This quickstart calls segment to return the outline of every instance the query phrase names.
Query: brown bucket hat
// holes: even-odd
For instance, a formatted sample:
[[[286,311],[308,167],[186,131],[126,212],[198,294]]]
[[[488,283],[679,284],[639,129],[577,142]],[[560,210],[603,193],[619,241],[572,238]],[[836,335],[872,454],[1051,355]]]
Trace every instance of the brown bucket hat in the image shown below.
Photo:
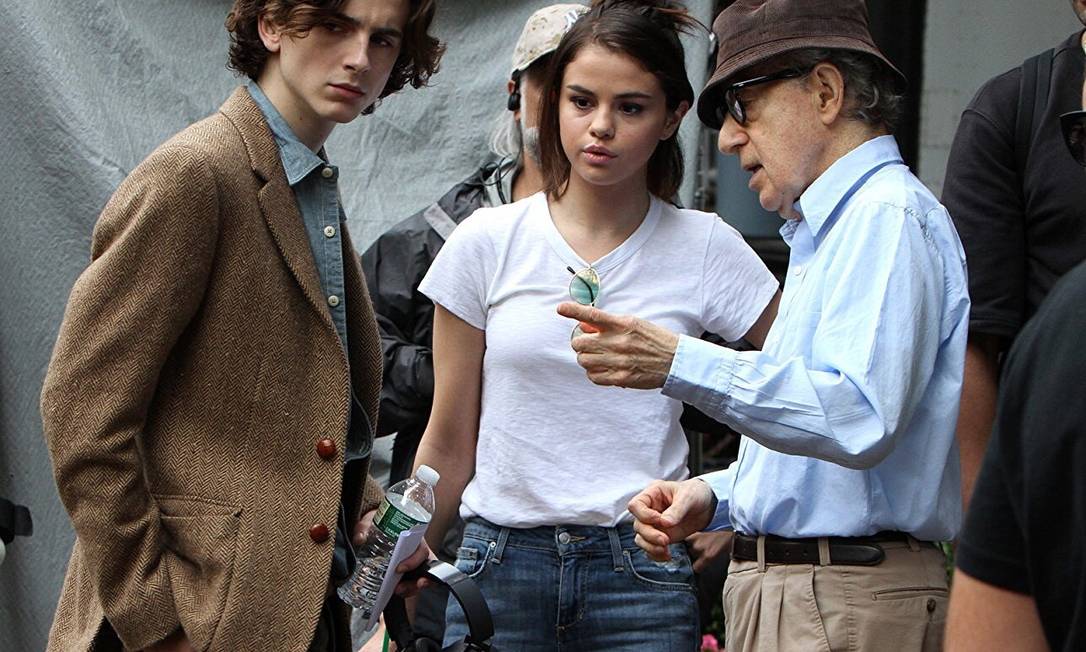
[[[722,126],[716,116],[716,108],[723,99],[721,95],[734,74],[777,55],[798,49],[815,48],[842,49],[866,53],[879,59],[896,76],[900,90],[905,88],[906,78],[885,56],[874,43],[868,28],[868,14],[864,0],[738,0],[718,15],[713,24],[713,31],[718,43],[716,69],[699,96],[697,111],[699,119],[709,127],[718,129]]]

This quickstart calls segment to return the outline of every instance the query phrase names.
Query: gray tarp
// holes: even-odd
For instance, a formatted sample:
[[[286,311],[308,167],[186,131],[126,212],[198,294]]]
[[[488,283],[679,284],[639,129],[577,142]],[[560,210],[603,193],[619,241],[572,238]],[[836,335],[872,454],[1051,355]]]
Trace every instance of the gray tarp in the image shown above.
[[[37,398],[70,287],[88,261],[89,239],[95,219],[115,187],[160,141],[216,109],[237,82],[224,66],[227,40],[222,23],[230,3],[222,0],[0,0],[0,163],[2,167],[0,283],[0,495],[31,507],[37,529],[32,539],[15,541],[0,572],[0,650],[43,649],[74,534],[58,498],[41,432]],[[513,43],[526,16],[547,2],[488,0],[440,0],[436,32],[450,46],[432,88],[408,91],[385,102],[374,115],[338,129],[327,146],[331,159],[342,168],[342,189],[356,244],[364,248],[388,225],[424,206],[474,169],[482,154],[487,131],[504,107],[504,84]],[[687,41],[689,67],[695,89],[703,82],[708,43],[705,33]],[[681,199],[691,203],[698,129],[691,114],[682,129],[690,171]],[[697,0],[686,3],[703,22],[709,22],[710,0]]]

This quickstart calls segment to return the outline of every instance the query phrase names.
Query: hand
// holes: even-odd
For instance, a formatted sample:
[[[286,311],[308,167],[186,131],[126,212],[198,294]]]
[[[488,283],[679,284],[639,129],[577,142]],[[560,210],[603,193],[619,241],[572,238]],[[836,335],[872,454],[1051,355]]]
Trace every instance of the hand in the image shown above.
[[[436,559],[423,538],[413,554],[399,564],[395,571],[402,574],[417,568],[429,559]],[[352,543],[356,548],[364,544],[369,535],[377,510],[371,510],[363,515],[356,524],[352,539]],[[406,598],[415,596],[420,590],[432,585],[430,581],[424,578],[419,578],[415,580],[405,579],[400,581],[394,590],[397,595]]]
[[[678,336],[667,329],[642,319],[630,316],[615,316],[593,307],[565,301],[556,309],[560,315],[579,321],[585,334],[572,339],[571,346],[577,353],[577,362],[586,369],[588,378],[594,383],[640,389],[650,389],[662,387],[668,376],[678,343]]]
[[[729,553],[734,532],[728,530],[709,532],[696,532],[687,536],[686,541],[692,562],[693,570],[697,573],[702,573],[712,565],[718,558]]]
[[[396,572],[403,574],[415,569],[432,559],[437,559],[423,538],[415,552],[396,567]],[[401,579],[394,590],[396,594],[406,599],[414,597],[423,589],[431,585],[431,581],[425,578],[412,579]]]
[[[629,502],[628,509],[634,517],[635,541],[653,560],[666,561],[670,559],[669,545],[683,541],[690,535],[707,527],[712,519],[713,496],[711,488],[702,480],[690,479],[682,482],[668,481],[655,481]]]
[[[383,616],[379,620],[378,626],[370,638],[357,652],[382,652],[386,649],[384,645],[384,640],[386,632]],[[394,641],[390,641],[387,649],[391,652],[396,652],[397,648]]]
[[[195,652],[195,648],[190,643],[182,628],[178,628],[176,631],[166,638],[145,648],[145,652]]]
[[[355,548],[362,546],[366,541],[373,526],[373,522],[376,515],[376,509],[364,513],[355,526],[352,536],[352,543]]]

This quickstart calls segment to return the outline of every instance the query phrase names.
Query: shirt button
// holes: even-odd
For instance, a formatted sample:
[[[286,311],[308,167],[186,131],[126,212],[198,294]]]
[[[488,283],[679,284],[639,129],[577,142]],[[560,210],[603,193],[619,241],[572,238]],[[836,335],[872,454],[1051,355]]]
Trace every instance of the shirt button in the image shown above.
[[[331,178],[334,174],[334,170],[330,167],[324,167],[321,172],[322,177],[327,179]]]
[[[309,529],[309,536],[314,542],[320,544],[328,540],[329,536],[329,530],[326,524],[320,523],[312,525]]]
[[[797,266],[794,270],[794,275],[798,276],[802,276],[804,271],[804,267],[802,266]]]
[[[337,446],[334,440],[327,438],[323,438],[317,442],[316,449],[318,455],[323,459],[328,460],[334,458],[337,453]]]
[[[571,539],[571,535],[567,532],[563,531],[558,536],[558,542],[564,545],[569,543]]]
[[[338,296],[334,295],[330,295],[327,299],[328,304],[333,307],[340,305],[340,300]]]
[[[331,238],[335,236],[336,231],[335,227],[329,225],[329,226],[324,227],[323,232],[326,237]]]

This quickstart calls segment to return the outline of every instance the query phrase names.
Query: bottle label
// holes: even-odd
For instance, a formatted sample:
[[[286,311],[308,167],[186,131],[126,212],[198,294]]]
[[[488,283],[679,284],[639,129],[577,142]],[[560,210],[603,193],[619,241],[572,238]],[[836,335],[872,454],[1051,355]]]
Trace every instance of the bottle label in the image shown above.
[[[412,517],[391,504],[387,498],[382,503],[375,516],[374,523],[386,536],[393,540],[397,539],[400,533],[409,529],[423,522]]]

